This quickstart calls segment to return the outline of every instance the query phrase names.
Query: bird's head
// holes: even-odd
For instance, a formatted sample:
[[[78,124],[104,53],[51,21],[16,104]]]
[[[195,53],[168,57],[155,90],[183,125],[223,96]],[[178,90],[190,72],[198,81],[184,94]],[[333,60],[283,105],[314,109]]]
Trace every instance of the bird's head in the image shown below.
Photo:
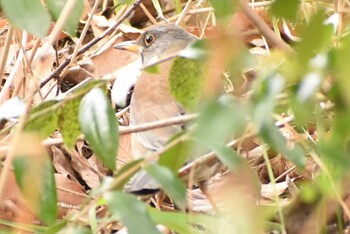
[[[194,36],[182,28],[178,26],[170,24],[163,25],[159,25],[153,26],[148,29],[143,33],[140,36],[137,40],[133,41],[128,41],[120,43],[113,48],[122,49],[135,52],[139,52],[142,57],[142,61],[144,66],[150,65],[159,61],[176,55],[179,51],[183,49],[192,42],[193,42],[197,39]]]

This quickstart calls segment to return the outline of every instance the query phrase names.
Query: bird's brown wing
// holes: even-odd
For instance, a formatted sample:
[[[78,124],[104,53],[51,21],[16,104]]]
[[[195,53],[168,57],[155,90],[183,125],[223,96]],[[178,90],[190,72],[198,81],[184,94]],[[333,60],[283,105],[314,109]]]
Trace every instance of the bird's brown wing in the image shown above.
[[[142,149],[135,149],[135,147],[143,147],[152,152],[157,151],[164,147],[164,146],[172,136],[180,131],[182,127],[181,125],[171,125],[173,126],[164,127],[150,130],[133,134],[133,151],[137,154],[143,154],[147,152]],[[165,105],[155,105],[138,113],[131,113],[131,124],[138,124],[151,122],[159,120],[162,120],[181,115],[183,112],[183,108],[175,101],[171,101]],[[136,156],[146,156],[144,155],[133,155]]]
[[[139,79],[135,87],[130,106],[130,120],[132,125],[147,123],[159,120],[163,120],[181,115],[184,113],[184,109],[173,97],[170,92],[167,74],[169,71],[171,65],[171,61],[168,61],[161,64],[160,69],[160,73],[156,74],[144,73]],[[133,141],[132,145],[135,158],[142,157],[148,151],[156,151],[162,148],[172,136],[180,131],[182,126],[180,124],[167,127],[159,128],[133,134]]]

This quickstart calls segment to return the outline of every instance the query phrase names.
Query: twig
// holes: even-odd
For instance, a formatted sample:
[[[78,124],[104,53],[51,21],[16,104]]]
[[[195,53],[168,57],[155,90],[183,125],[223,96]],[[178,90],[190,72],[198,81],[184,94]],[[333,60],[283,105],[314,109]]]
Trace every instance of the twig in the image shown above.
[[[122,135],[131,133],[136,132],[145,131],[153,129],[165,127],[177,124],[181,124],[190,121],[194,119],[199,115],[197,114],[188,114],[190,115],[185,115],[171,118],[142,124],[126,127],[119,126],[119,134]],[[46,147],[63,144],[64,142],[62,138],[49,138],[43,141],[42,140],[42,145]],[[9,146],[0,146],[0,154],[4,154],[9,151]],[[82,141],[84,140],[84,136],[82,135],[78,137],[78,141]]]
[[[136,0],[131,7],[127,10],[123,16],[119,18],[119,19],[113,26],[109,28],[100,35],[92,40],[84,46],[77,52],[77,56],[78,56],[84,53],[94,45],[108,35],[118,28],[123,21],[136,9],[143,0]],[[46,84],[53,78],[58,76],[63,69],[69,64],[71,60],[71,56],[65,60],[59,67],[57,67],[55,71],[48,76],[45,80],[41,82],[40,87],[41,88]]]
[[[4,97],[6,93],[10,87],[20,66],[22,61],[24,57],[24,53],[25,53],[23,49],[20,49],[20,52],[17,59],[15,64],[8,78],[5,83],[5,84],[0,92],[0,102],[2,102]],[[24,31],[23,30],[22,41],[23,48],[25,48],[25,44],[27,43],[28,34]]]
[[[168,126],[182,123],[187,122],[194,119],[198,117],[198,114],[191,114],[187,115],[179,116],[173,118],[156,121],[143,124],[136,125],[127,127],[119,127],[119,134],[122,135],[131,133],[144,131]]]
[[[239,3],[240,7],[242,11],[259,31],[266,39],[270,44],[287,52],[293,52],[293,49],[286,43],[281,39],[278,38],[273,31],[266,23],[261,16],[260,16],[255,12],[242,0],[240,0]]]
[[[192,5],[192,0],[188,0],[188,1],[185,6],[183,10],[177,20],[175,24],[175,25],[179,25],[182,21],[184,18],[188,13]]]
[[[140,6],[146,15],[152,23],[152,24],[156,25],[158,23],[157,21],[148,10],[144,5],[145,4],[141,3]]]
[[[13,32],[14,30],[12,25],[10,25],[8,31],[5,41],[5,42],[2,53],[0,65],[0,86],[2,85],[3,77],[5,69],[6,62],[10,46],[12,37],[13,36]]]
[[[71,60],[69,65],[71,65],[73,61],[74,62],[78,52],[81,47],[82,44],[90,25],[92,19],[101,1],[102,0],[96,0],[91,11],[89,16],[86,22],[81,34],[78,42],[74,50],[72,55],[71,56]]]

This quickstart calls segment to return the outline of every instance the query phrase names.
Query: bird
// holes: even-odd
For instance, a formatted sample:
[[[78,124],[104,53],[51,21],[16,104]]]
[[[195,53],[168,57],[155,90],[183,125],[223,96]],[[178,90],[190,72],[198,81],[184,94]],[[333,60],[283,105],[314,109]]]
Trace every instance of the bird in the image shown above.
[[[143,33],[134,41],[128,41],[117,44],[114,48],[136,52],[140,54],[142,66],[146,67],[161,61],[159,73],[154,74],[143,72],[136,81],[130,103],[130,124],[135,125],[174,117],[184,115],[186,112],[185,108],[171,95],[168,78],[166,71],[170,70],[172,63],[172,57],[198,39],[181,27],[173,24],[153,25]],[[181,131],[184,126],[180,125],[174,125],[136,133],[132,133],[131,140],[132,154],[135,159],[141,158],[148,154],[161,150],[173,136]],[[159,190],[159,184],[144,171],[141,170],[123,187],[126,192],[137,194],[145,194],[152,193]]]

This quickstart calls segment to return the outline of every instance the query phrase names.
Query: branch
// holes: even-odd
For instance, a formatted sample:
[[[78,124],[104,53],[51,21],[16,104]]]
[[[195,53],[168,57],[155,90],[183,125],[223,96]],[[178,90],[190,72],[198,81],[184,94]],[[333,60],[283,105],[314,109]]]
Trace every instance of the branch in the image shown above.
[[[287,52],[293,52],[293,49],[286,43],[281,39],[276,36],[273,30],[269,27],[261,16],[260,16],[249,7],[244,1],[245,0],[240,0],[239,3],[242,11],[265,38],[266,39],[268,43]]]
[[[105,37],[110,34],[119,27],[122,22],[138,7],[143,0],[136,0],[133,4],[125,13],[122,17],[120,17],[116,23],[105,31],[99,36],[95,38],[88,43],[84,46],[77,52],[76,56],[78,56],[84,53],[94,45]],[[41,88],[46,85],[49,81],[55,77],[57,77],[60,73],[70,62],[72,58],[72,56],[71,56],[65,60],[59,67],[57,67],[55,71],[48,76],[45,80],[40,83],[40,88]]]

